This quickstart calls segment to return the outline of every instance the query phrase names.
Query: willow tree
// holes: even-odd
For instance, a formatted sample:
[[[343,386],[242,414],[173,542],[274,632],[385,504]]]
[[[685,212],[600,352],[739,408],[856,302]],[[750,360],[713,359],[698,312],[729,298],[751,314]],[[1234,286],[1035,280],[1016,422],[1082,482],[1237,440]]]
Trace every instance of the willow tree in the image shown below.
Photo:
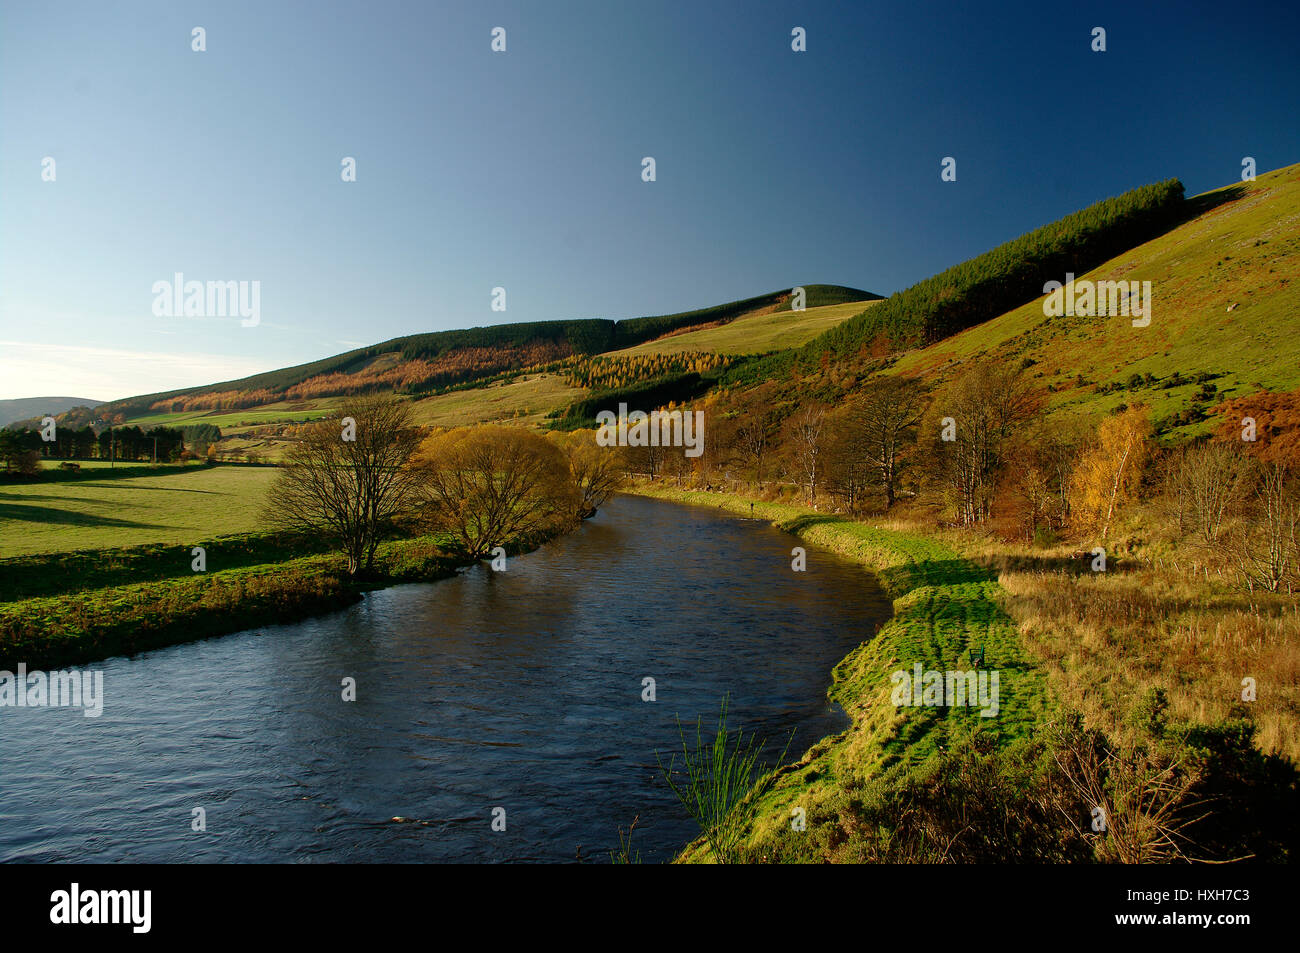
[[[377,545],[390,525],[411,504],[415,473],[408,464],[424,433],[413,425],[409,402],[391,396],[348,397],[340,406],[341,418],[308,424],[295,444],[270,490],[263,515],[275,526],[304,529],[333,539],[345,555],[349,576],[371,570]]]
[[[423,442],[413,462],[423,515],[435,529],[452,533],[463,550],[474,559],[487,556],[494,548],[558,530],[577,521],[581,499],[565,454],[556,444],[542,435],[513,426],[484,425],[435,434]]]
[[[590,431],[576,431],[553,437],[567,457],[572,477],[579,497],[578,516],[582,519],[589,519],[625,483],[626,471],[623,455],[618,448],[602,447],[596,443],[594,433]]]

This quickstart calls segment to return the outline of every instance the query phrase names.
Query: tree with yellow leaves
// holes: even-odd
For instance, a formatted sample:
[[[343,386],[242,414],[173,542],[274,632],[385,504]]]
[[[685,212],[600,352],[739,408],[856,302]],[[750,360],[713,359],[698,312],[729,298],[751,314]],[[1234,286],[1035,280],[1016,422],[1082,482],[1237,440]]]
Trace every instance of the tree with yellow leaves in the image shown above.
[[[1134,499],[1150,449],[1150,423],[1146,407],[1134,407],[1107,418],[1100,424],[1095,445],[1083,455],[1073,475],[1072,511],[1080,528],[1088,532],[1099,532],[1104,542],[1119,511],[1124,504]]]

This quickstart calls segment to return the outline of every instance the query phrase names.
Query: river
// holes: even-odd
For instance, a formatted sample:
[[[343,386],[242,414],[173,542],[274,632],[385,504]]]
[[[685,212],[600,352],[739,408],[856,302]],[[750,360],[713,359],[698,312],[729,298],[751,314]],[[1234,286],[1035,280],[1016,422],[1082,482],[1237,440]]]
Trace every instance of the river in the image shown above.
[[[640,817],[631,844],[646,862],[664,862],[697,833],[660,776],[655,754],[680,747],[675,719],[714,725],[722,696],[730,695],[731,723],[771,739],[778,754],[792,730],[791,758],[848,721],[825,700],[832,666],[888,618],[891,605],[870,574],[841,557],[808,546],[807,572],[791,571],[791,549],[802,542],[767,525],[707,509],[623,495],[573,533],[508,562],[504,573],[478,565],[449,580],[377,590],[353,607],[296,624],[266,627],[85,666],[104,673],[104,712],[93,719],[74,709],[0,708],[0,862],[390,862],[607,860],[621,829]],[[343,701],[343,679],[356,679],[356,701]],[[654,678],[655,701],[643,700],[645,678]]]

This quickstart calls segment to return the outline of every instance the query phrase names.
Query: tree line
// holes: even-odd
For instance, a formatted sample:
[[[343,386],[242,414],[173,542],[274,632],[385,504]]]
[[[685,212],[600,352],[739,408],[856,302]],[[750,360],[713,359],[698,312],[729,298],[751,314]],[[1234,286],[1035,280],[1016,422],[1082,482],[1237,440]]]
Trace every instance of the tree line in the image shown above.
[[[60,426],[54,429],[53,440],[45,441],[40,428],[26,427],[0,429],[0,461],[5,471],[33,475],[39,472],[41,459],[139,461],[174,462],[180,459],[188,439],[182,428],[156,427],[145,430],[137,425],[95,428],[87,425],[79,428]],[[218,429],[215,437],[199,431],[189,440],[202,444],[205,452],[208,444],[221,437]]]
[[[792,400],[776,381],[703,399],[693,406],[706,409],[705,453],[693,460],[674,447],[629,447],[623,453],[629,472],[706,490],[750,485],[770,497],[793,490],[802,503],[855,515],[890,513],[900,502],[944,525],[978,529],[1045,546],[1071,539],[1103,547],[1129,530],[1127,521],[1138,510],[1172,528],[1177,538],[1211,550],[1233,564],[1243,586],[1277,592],[1300,583],[1300,477],[1291,448],[1297,435],[1282,394],[1237,399],[1221,408],[1224,420],[1216,433],[1176,446],[1160,446],[1146,406],[1124,406],[1097,422],[1064,413],[1046,416],[1046,392],[1033,384],[1023,365],[988,360],[971,363],[941,386],[930,387],[905,376],[876,375],[834,402],[813,397]],[[1245,435],[1238,416],[1248,409],[1259,414],[1262,424]]]

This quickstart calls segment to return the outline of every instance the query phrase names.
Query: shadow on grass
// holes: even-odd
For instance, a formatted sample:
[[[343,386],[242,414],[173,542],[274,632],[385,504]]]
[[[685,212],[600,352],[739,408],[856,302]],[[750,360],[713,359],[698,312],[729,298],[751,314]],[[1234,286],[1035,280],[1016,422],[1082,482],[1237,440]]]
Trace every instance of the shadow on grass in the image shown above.
[[[1092,566],[1095,557],[1089,552],[1075,556],[1000,555],[981,559],[979,563],[995,574],[1002,572],[1042,572],[1078,576],[1094,574]],[[1107,557],[1105,573],[1111,575],[1123,575],[1135,572],[1143,568],[1140,564]]]
[[[85,483],[81,485],[86,487],[154,492],[179,492],[191,494],[224,495],[218,491],[206,490],[191,488],[179,488],[152,486],[134,486],[116,487],[98,483]]]
[[[94,527],[153,529],[165,528],[158,524],[144,523],[104,516],[100,516],[59,508],[0,502],[0,519],[27,522]]]
[[[878,573],[892,588],[909,589],[924,586],[946,586],[995,581],[998,573],[989,567],[976,564],[965,559],[945,559],[941,560],[928,560],[887,568]]]
[[[0,474],[0,486],[24,486],[39,484],[131,479],[148,476],[168,476],[206,471],[213,468],[208,466],[190,466],[135,464],[122,464],[115,467],[104,468],[96,467],[73,471],[64,471],[53,469],[45,469],[35,476],[24,476],[14,473]]]
[[[1204,195],[1196,196],[1185,200],[1182,215],[1177,219],[1177,223],[1181,225],[1213,209],[1233,201],[1239,200],[1247,194],[1247,190],[1244,185],[1235,185]]]
[[[792,533],[796,533],[816,525],[845,522],[842,516],[831,514],[807,514],[778,524],[780,529]]]

